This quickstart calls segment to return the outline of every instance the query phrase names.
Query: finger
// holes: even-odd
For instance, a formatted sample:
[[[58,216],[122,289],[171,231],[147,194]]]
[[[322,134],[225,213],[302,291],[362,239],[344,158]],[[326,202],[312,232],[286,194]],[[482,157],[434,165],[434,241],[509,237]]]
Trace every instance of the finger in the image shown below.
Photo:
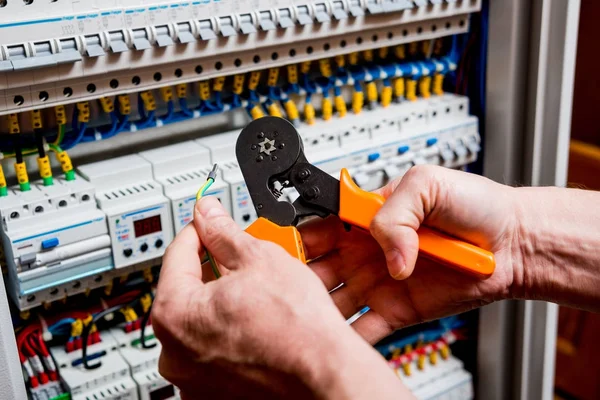
[[[207,249],[212,253],[213,257],[230,270],[235,270],[240,268],[247,264],[252,260],[257,240],[253,238],[242,230],[229,215],[222,205],[216,198],[210,197],[206,197],[197,202],[194,212],[194,225],[202,242]]]
[[[417,231],[424,219],[431,211],[436,202],[438,175],[437,167],[429,166],[412,167],[404,176],[376,216],[371,225],[371,232],[384,251],[389,272],[392,277],[399,280],[405,279],[412,274],[417,259],[419,248],[419,241]]]
[[[301,234],[302,239],[305,249],[307,259],[314,259],[323,255],[335,249],[343,229],[343,224],[336,216],[331,216],[324,219],[318,218],[313,218],[306,221],[299,225],[298,229]]]
[[[390,335],[395,329],[380,315],[372,310],[370,310],[364,314],[351,325],[359,335],[361,335],[368,343],[373,344]]]
[[[192,225],[187,225],[175,238],[164,253],[159,282],[165,286],[172,284],[176,287],[180,282],[187,281],[185,282],[193,281],[202,282],[202,271],[200,257],[201,247],[201,243],[197,233]]]

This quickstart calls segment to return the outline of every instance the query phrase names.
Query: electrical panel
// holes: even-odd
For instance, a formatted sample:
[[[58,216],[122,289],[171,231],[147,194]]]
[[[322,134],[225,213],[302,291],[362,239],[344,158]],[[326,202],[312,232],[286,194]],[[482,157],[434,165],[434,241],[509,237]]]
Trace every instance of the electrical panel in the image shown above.
[[[152,293],[165,249],[185,226],[193,222],[197,194],[216,167],[216,179],[204,195],[216,197],[243,229],[258,217],[235,156],[236,140],[244,124],[267,115],[286,118],[299,130],[307,160],[338,179],[344,167],[364,190],[375,190],[404,175],[413,165],[430,164],[463,170],[479,160],[482,145],[480,119],[466,90],[462,90],[470,57],[471,15],[481,10],[482,0],[325,0],[175,1],[169,0],[51,1],[0,0],[0,209],[3,267],[14,313],[19,351],[29,394],[34,400],[95,399],[180,399],[179,390],[157,373],[160,348],[148,319]],[[415,349],[383,351],[391,367],[419,399],[473,398],[473,376],[458,356],[450,352],[453,330],[446,330],[424,343],[411,339]],[[299,194],[283,187],[281,201],[294,201]],[[119,311],[97,321],[97,314],[116,305]],[[91,331],[87,344],[82,343],[85,328]],[[40,179],[28,179],[34,169]],[[36,347],[22,343],[40,340]]]

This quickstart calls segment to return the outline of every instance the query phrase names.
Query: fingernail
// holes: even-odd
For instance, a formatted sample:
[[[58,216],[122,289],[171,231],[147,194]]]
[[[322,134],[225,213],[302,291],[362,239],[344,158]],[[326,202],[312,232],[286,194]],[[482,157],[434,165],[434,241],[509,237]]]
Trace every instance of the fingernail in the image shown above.
[[[392,249],[385,252],[385,256],[387,263],[389,272],[392,278],[396,279],[400,278],[403,272],[407,268],[401,256],[399,251],[396,249]]]
[[[225,210],[217,199],[213,197],[205,197],[207,198],[202,198],[199,202],[197,209],[201,216],[206,217],[204,218],[209,218],[226,215],[226,211]]]

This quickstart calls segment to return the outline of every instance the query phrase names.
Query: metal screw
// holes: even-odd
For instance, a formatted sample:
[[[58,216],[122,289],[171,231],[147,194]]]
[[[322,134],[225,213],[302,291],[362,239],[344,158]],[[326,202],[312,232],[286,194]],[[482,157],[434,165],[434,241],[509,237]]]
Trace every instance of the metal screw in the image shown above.
[[[251,147],[252,150],[255,150],[259,147],[257,145],[253,144]]]
[[[282,142],[279,146],[279,149],[283,149],[285,146],[284,142],[283,144]]]
[[[258,204],[257,207],[259,210],[263,208],[263,204]]]
[[[278,131],[274,131],[273,136],[276,137],[278,136]]]
[[[308,200],[313,200],[319,197],[320,193],[320,191],[318,187],[314,186],[309,188],[304,192],[304,197]]]
[[[264,160],[264,157],[261,155],[259,155],[256,159],[257,162],[260,162]]]
[[[298,172],[298,178],[303,181],[304,181],[309,178],[311,174],[310,170],[309,170],[305,168]]]
[[[261,139],[265,137],[264,132],[263,134],[262,132],[258,134],[258,138]]]
[[[278,157],[276,156],[272,156],[271,160],[272,158],[272,161],[277,161]]]

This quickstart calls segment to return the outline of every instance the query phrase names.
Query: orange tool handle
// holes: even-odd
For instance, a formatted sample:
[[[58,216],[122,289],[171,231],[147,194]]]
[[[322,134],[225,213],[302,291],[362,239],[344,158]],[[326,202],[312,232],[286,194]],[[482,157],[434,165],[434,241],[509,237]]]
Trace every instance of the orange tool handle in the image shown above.
[[[419,239],[419,250],[422,255],[444,265],[483,279],[487,278],[492,275],[495,269],[495,259],[493,253],[426,227],[422,226],[418,231]],[[339,216],[342,221],[369,231],[371,222],[385,201],[383,197],[377,194],[364,191],[355,184],[347,170],[343,168],[340,179],[340,207]]]
[[[306,263],[306,259],[302,240],[299,231],[293,226],[280,226],[266,219],[261,217],[249,226],[246,230],[247,233],[258,239],[274,242],[284,248],[291,256],[300,260],[301,262]]]

